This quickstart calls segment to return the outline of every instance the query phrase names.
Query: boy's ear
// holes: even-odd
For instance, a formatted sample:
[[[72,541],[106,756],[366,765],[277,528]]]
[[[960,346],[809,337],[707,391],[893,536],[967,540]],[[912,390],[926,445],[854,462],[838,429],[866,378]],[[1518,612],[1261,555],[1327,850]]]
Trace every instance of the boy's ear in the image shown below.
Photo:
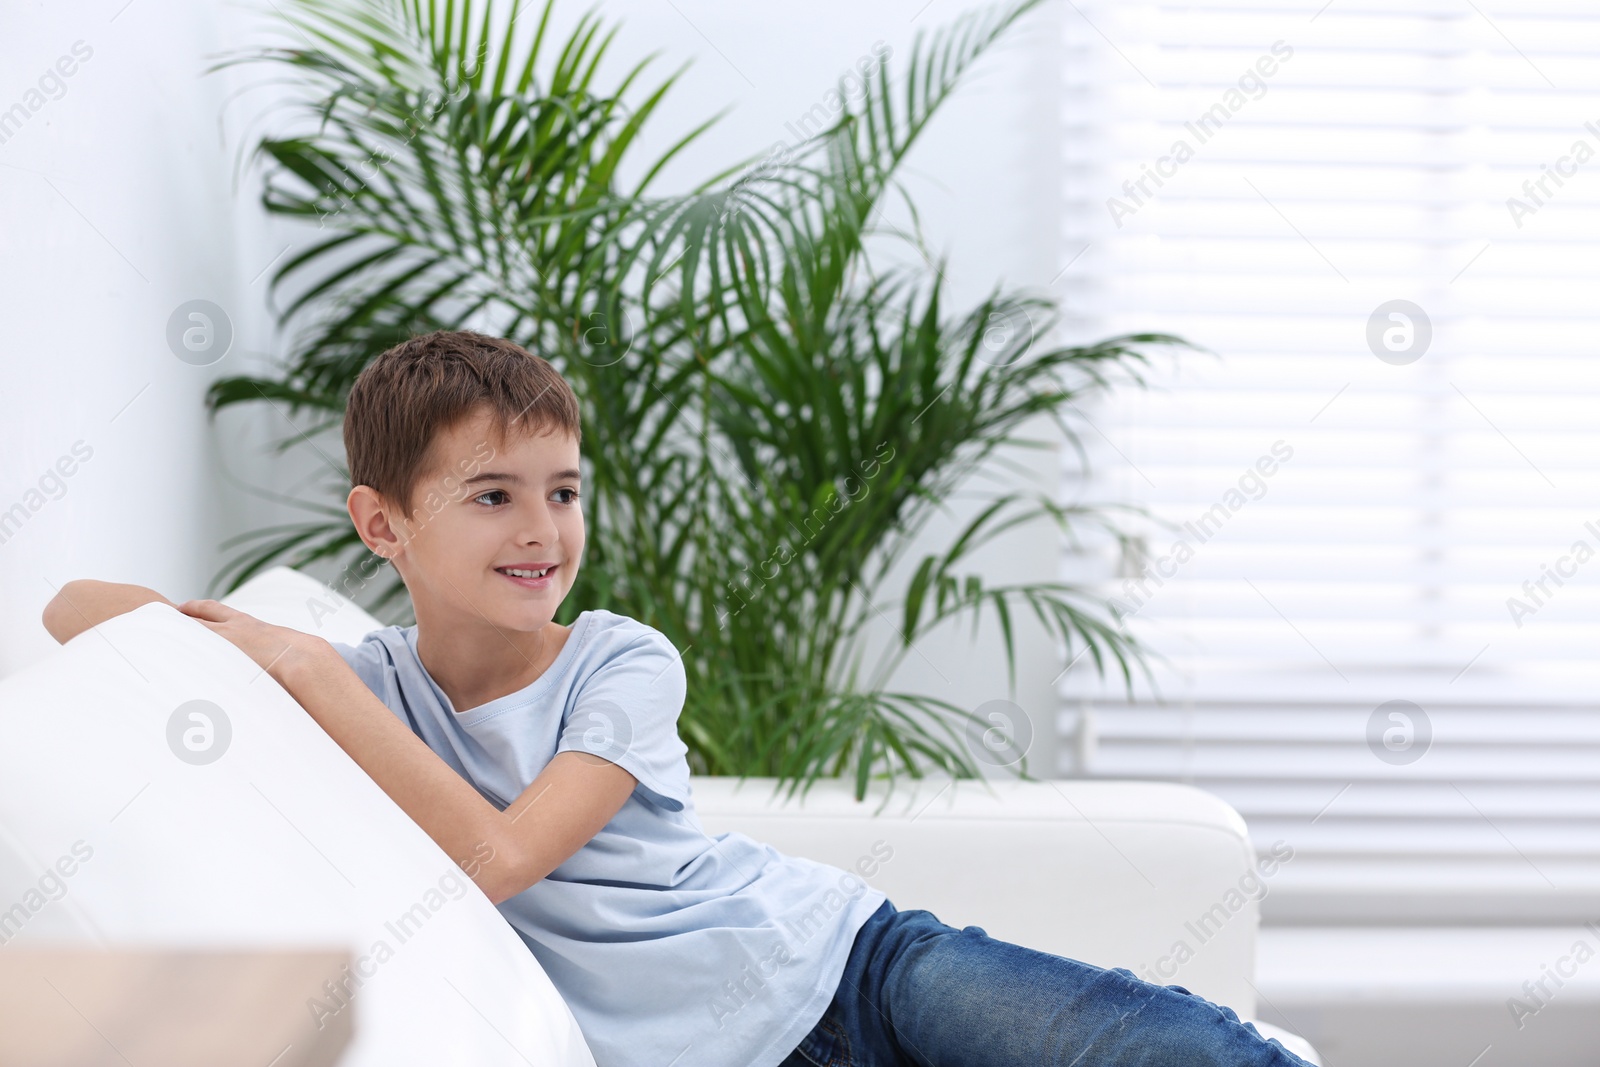
[[[370,486],[356,485],[347,496],[347,511],[358,534],[370,550],[387,559],[393,559],[404,548],[405,538],[404,530],[397,530],[390,517],[399,511]]]

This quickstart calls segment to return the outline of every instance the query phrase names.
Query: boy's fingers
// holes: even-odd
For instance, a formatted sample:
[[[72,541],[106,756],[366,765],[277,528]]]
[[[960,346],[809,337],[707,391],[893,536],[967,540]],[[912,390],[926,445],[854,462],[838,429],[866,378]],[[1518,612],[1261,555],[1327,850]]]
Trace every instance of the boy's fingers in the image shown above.
[[[179,605],[179,610],[186,614],[202,618],[221,619],[229,609],[218,601],[207,599],[193,599]]]

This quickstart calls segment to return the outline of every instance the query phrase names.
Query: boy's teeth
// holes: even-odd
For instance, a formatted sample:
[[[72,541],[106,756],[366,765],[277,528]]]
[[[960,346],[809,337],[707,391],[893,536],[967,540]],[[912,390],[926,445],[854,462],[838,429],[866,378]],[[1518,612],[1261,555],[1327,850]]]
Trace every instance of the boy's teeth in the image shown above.
[[[550,568],[546,567],[537,571],[513,568],[507,568],[503,569],[503,573],[513,576],[529,578],[535,578],[540,577],[547,573]]]

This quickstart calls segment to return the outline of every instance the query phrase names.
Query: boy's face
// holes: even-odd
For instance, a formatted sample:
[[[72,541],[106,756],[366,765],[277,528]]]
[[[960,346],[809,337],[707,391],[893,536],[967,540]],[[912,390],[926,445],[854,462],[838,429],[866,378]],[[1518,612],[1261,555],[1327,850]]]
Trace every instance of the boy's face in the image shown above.
[[[579,500],[579,447],[572,435],[555,431],[535,436],[514,431],[507,440],[495,434],[488,412],[478,412],[437,436],[430,447],[430,468],[414,488],[411,517],[399,520],[398,509],[384,503],[367,487],[352,489],[351,514],[367,543],[393,561],[409,589],[419,622],[460,617],[471,625],[490,624],[498,628],[529,632],[549,623],[574,582],[586,538]],[[546,571],[538,579],[508,575],[507,569]]]

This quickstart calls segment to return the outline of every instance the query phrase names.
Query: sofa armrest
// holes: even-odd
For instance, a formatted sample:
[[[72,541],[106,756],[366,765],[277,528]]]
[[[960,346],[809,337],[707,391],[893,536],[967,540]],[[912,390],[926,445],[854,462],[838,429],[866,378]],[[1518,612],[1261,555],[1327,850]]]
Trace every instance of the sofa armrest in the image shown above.
[[[333,951],[353,963],[300,982],[293,1015],[308,1031],[348,1025],[354,1033],[345,1067],[384,1067],[404,1063],[594,1067],[578,1025],[528,947],[466,875],[254,661],[221,636],[166,604],[150,603],[101,623],[0,684],[0,954],[62,942],[83,947],[172,951]],[[154,1016],[133,1019],[155,1039],[164,1036]]]
[[[803,798],[785,799],[773,779],[698,777],[692,781],[696,811],[708,832],[738,831],[790,853],[851,870],[873,871],[865,880],[885,892],[898,909],[926,908],[951,926],[978,925],[995,937],[1101,966],[1123,967],[1160,984],[1178,984],[1249,1017],[1255,1014],[1254,966],[1261,888],[1271,878],[1260,871],[1242,818],[1221,799],[1195,788],[1167,783],[1108,781],[924,781],[899,783],[888,793],[876,786],[865,802],[855,802],[848,781],[820,780]],[[856,866],[863,857],[883,861]]]

